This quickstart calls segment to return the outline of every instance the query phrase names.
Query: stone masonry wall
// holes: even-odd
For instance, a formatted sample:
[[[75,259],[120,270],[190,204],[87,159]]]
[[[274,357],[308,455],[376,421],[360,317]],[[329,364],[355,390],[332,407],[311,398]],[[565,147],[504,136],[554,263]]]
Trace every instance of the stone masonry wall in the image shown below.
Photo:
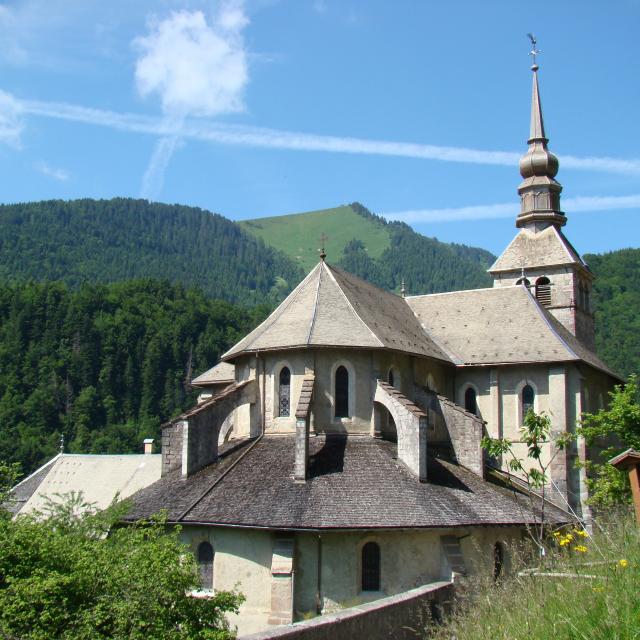
[[[420,406],[428,410],[429,419],[428,438],[428,443],[438,445],[451,447],[456,460],[461,465],[483,478],[483,451],[481,445],[484,429],[484,421],[443,396],[437,395],[421,387],[416,387],[415,400]]]
[[[183,430],[184,424],[181,420],[164,426],[162,430],[161,448],[162,454],[162,464],[161,475],[163,476],[170,471],[181,467],[182,463]]]
[[[453,597],[453,584],[449,582],[441,582],[410,590],[401,594],[385,598],[306,621],[280,627],[246,636],[241,636],[241,640],[352,640],[356,638],[367,638],[367,640],[386,640],[390,638],[397,640],[413,640],[424,635],[424,625],[434,604],[444,604]]]

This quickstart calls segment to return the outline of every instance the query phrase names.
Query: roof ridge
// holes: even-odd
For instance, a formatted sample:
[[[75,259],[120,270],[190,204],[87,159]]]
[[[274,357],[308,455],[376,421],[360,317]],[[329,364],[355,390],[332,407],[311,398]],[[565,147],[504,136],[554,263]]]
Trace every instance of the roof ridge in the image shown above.
[[[323,262],[332,280],[333,280],[341,294],[343,296],[349,307],[358,319],[371,334],[381,347],[385,347],[385,345],[382,341],[371,328],[358,313],[355,309],[348,297],[340,285],[334,275],[332,268],[331,268]]]
[[[309,330],[307,336],[307,345],[310,345],[313,332],[315,325],[317,315],[319,296],[320,288],[324,269],[321,268],[317,283],[315,297],[314,306],[311,321],[309,326]],[[325,264],[322,261],[321,264]]]
[[[225,358],[233,355],[235,351],[243,351],[245,348],[238,349],[247,339],[251,335],[255,333],[253,340],[254,341],[273,325],[280,317],[293,303],[297,298],[303,289],[303,287],[312,276],[320,267],[320,262],[315,268],[310,271],[307,275],[266,319],[223,354],[220,356],[221,362]]]
[[[44,464],[39,467],[13,487],[12,486],[11,491],[15,490],[18,487],[32,478],[37,474],[44,470],[48,466],[52,465],[56,461],[64,455],[73,455],[71,454],[66,454],[58,453],[52,458]]]

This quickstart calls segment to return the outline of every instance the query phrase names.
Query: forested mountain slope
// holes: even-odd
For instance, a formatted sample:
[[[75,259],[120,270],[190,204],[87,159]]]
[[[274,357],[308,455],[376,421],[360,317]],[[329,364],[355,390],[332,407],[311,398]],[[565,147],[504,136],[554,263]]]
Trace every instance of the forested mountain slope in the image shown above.
[[[68,451],[102,453],[140,452],[143,437],[158,437],[160,423],[193,403],[195,395],[187,385],[191,378],[217,361],[220,355],[263,318],[269,307],[259,307],[249,312],[222,301],[211,299],[199,290],[191,290],[163,281],[135,281],[108,285],[83,285],[75,291],[60,283],[0,286],[0,460],[20,461],[27,473],[57,452],[60,435],[64,434]]]
[[[245,221],[240,223],[245,229],[294,259],[308,271],[317,261],[321,234],[326,235],[327,260],[384,288],[399,291],[403,278],[407,289],[412,293],[428,293],[491,286],[491,281],[486,271],[495,258],[490,252],[469,246],[444,243],[417,233],[403,222],[387,222],[357,202],[332,209]]]
[[[110,200],[48,201],[0,206],[0,282],[59,280],[75,288],[82,283],[113,282],[139,278],[165,279],[189,286],[197,285],[210,296],[247,304],[279,301],[303,276],[302,270],[285,256],[222,216],[191,207],[153,203],[143,200],[117,198]]]
[[[640,249],[626,249],[598,255],[584,255],[585,259],[596,276],[594,284],[594,305],[596,313],[596,342],[598,354],[615,370],[626,376],[631,373],[640,373]]]

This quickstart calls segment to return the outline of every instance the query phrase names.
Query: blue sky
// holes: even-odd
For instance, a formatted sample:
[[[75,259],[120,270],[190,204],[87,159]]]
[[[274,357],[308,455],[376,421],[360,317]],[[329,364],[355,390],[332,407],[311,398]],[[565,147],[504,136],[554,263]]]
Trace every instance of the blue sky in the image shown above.
[[[637,0],[539,2],[433,2],[410,0],[152,0],[22,0],[0,3],[0,202],[15,202],[54,198],[131,196],[198,206],[238,219],[313,210],[358,200],[377,213],[405,220],[424,234],[500,252],[513,235],[518,203],[517,159],[526,150],[531,88],[528,31],[538,36],[541,94],[550,149],[559,156],[564,209],[569,218],[567,234],[581,252],[600,252],[640,244],[639,58],[637,50],[640,4]]]

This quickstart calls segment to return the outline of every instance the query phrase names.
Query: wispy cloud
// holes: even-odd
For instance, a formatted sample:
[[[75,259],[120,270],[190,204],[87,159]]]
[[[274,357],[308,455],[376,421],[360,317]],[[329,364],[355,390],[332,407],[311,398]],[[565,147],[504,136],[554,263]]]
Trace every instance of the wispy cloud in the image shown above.
[[[44,162],[38,162],[34,164],[34,169],[35,169],[42,174],[55,180],[62,182],[67,181],[70,177],[70,173],[62,168],[53,167],[48,164]]]
[[[20,147],[20,141],[22,132],[24,127],[23,116],[24,109],[21,103],[14,97],[10,94],[0,90],[0,142],[16,148]]]
[[[321,135],[218,123],[205,120],[187,120],[177,129],[175,124],[164,119],[129,113],[120,113],[64,103],[55,103],[30,100],[21,103],[25,113],[45,117],[73,121],[137,133],[164,136],[176,135],[197,140],[226,144],[289,150],[393,156],[464,163],[507,166],[517,166],[521,152],[491,151],[459,147],[454,147]],[[605,157],[588,157],[560,156],[563,168],[607,172],[630,175],[640,175],[640,159],[624,159]]]
[[[141,53],[136,63],[135,78],[137,89],[142,96],[158,95],[166,118],[165,127],[173,131],[157,143],[143,179],[142,194],[146,198],[156,195],[162,188],[164,174],[181,135],[182,124],[187,116],[213,116],[223,113],[244,111],[243,92],[248,81],[247,57],[242,34],[248,22],[242,0],[221,0],[214,18],[209,25],[202,11],[176,11],[163,21],[150,20],[148,35],[134,39],[134,46]]]
[[[514,217],[519,213],[518,205],[515,201],[510,203],[471,206],[455,208],[423,209],[384,213],[380,214],[390,220],[397,220],[410,223],[456,222],[459,221]],[[565,198],[562,203],[563,209],[570,213],[609,210],[640,209],[640,194],[626,196],[598,196]]]

